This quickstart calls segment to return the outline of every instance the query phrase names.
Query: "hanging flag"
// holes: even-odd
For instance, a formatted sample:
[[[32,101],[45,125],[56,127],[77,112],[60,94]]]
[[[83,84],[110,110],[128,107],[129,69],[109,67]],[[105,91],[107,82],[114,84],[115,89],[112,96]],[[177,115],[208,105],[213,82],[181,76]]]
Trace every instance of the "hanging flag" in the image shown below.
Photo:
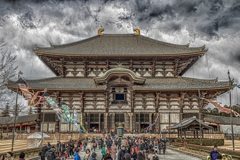
[[[70,111],[66,103],[64,102],[62,102],[61,105],[62,108],[66,117],[68,122],[72,123],[72,120],[74,119],[72,119]]]
[[[240,88],[240,84],[238,85],[236,84],[232,84],[235,86],[239,88]]]
[[[228,113],[231,113],[231,109],[223,107],[218,103],[216,102],[211,101],[213,100],[205,99],[207,101],[214,106],[219,110],[222,112],[230,114]],[[238,117],[239,117],[239,113],[236,112],[232,110],[232,114],[233,112],[235,116]]]
[[[147,131],[154,125],[155,125],[156,121],[157,123],[158,118],[158,114],[157,113],[157,117],[154,122],[154,123],[145,128]]]
[[[22,92],[23,95],[26,99],[28,101],[28,105],[34,107],[38,105],[39,104],[45,105],[42,103],[41,102],[45,100],[45,98],[41,96],[39,96],[39,93],[44,92],[46,91],[39,91],[35,93],[33,92],[35,91],[30,92],[29,89],[29,87],[27,83],[25,84],[22,83],[18,84],[19,87]]]
[[[76,127],[79,131],[84,132],[84,131],[79,128],[77,124],[77,112],[75,108],[73,111],[73,116],[72,120]]]
[[[67,122],[68,122],[66,118],[62,116],[64,115],[61,114],[63,114],[61,109],[60,109],[58,105],[55,101],[55,100],[51,98],[49,94],[46,92],[43,94],[43,98],[44,96],[45,98],[48,103],[56,113],[57,116],[60,121],[63,119]]]

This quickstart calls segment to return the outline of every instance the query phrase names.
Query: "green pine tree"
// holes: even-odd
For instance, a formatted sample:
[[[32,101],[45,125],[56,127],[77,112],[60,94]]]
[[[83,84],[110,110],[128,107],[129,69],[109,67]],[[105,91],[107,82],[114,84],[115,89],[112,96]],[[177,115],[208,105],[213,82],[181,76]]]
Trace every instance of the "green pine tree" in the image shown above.
[[[10,117],[10,107],[8,103],[7,103],[5,107],[5,108],[1,114],[1,117]]]

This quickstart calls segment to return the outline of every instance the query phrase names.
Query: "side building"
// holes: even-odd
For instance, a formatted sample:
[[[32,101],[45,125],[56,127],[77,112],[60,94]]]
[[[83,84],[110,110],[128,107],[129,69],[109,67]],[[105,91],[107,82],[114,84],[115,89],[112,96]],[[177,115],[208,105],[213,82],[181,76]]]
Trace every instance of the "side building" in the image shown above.
[[[139,130],[153,123],[155,119],[159,116],[157,123],[152,127],[158,131],[163,130],[177,123],[183,119],[194,116],[199,117],[199,105],[200,107],[200,119],[203,119],[202,108],[208,104],[204,101],[198,101],[198,88],[203,96],[209,99],[214,99],[219,95],[225,92],[229,89],[229,81],[223,81],[220,82],[216,79],[209,80],[183,77],[181,76],[200,59],[207,51],[204,46],[200,47],[189,47],[189,44],[185,45],[172,44],[152,39],[139,34],[140,31],[135,34],[104,34],[99,31],[99,34],[93,37],[72,43],[60,45],[53,45],[44,48],[38,47],[34,48],[34,51],[39,58],[57,77],[27,81],[32,90],[37,91],[47,88],[49,94],[59,103],[63,101],[68,104],[71,110],[74,108],[83,114],[83,121],[84,127],[88,130],[93,127],[98,129],[113,130],[118,126],[119,122],[123,124],[125,129],[129,131]],[[40,115],[37,119],[37,130],[40,130],[40,126],[43,126],[44,131],[50,131],[59,132],[59,127],[62,133],[71,131],[71,126],[64,121],[59,121],[53,110],[48,106],[46,107],[39,105],[37,111]],[[9,81],[8,88],[16,91],[17,85]],[[77,128],[73,125],[73,131],[77,133]],[[45,113],[44,124],[42,118],[43,113]]]

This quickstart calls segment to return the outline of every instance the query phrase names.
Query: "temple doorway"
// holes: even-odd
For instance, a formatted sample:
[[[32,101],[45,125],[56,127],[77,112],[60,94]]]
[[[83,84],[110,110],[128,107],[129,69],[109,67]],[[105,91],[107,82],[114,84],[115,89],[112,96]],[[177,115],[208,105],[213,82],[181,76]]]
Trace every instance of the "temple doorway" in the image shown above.
[[[94,132],[94,129],[99,130],[99,124],[90,124],[90,132]]]
[[[119,125],[119,123],[115,123],[115,127],[116,129]],[[125,124],[121,123],[122,127],[124,127],[124,125]]]
[[[141,130],[148,127],[150,125],[148,124],[141,124],[140,127]]]

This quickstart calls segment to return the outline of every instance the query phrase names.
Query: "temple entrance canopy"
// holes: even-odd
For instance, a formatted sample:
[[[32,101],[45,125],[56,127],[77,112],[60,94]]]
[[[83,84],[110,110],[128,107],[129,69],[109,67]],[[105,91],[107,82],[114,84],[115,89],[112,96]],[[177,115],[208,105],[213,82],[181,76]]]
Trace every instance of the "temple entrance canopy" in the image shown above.
[[[201,127],[202,133],[201,132],[202,138],[204,137],[203,134],[203,130],[207,130],[212,129],[212,127],[208,125],[208,124],[201,121],[194,116],[193,117],[185,119],[184,119],[179,123],[176,124],[171,127],[171,129],[177,129],[178,131],[178,137],[182,136],[181,135],[181,129],[182,131],[182,135],[184,132],[184,138],[186,138],[186,132],[193,132],[194,134],[194,139],[195,137],[196,132],[197,134],[197,139],[200,134],[198,134],[200,130],[200,125],[201,123]]]
[[[131,70],[123,67],[121,63],[118,63],[117,67],[109,70],[102,75],[102,76],[95,78],[94,77],[95,83],[100,84],[107,84],[109,82],[118,80],[117,81],[120,83],[118,84],[130,82],[134,84],[144,84],[144,83],[146,80],[147,79],[139,76]]]

